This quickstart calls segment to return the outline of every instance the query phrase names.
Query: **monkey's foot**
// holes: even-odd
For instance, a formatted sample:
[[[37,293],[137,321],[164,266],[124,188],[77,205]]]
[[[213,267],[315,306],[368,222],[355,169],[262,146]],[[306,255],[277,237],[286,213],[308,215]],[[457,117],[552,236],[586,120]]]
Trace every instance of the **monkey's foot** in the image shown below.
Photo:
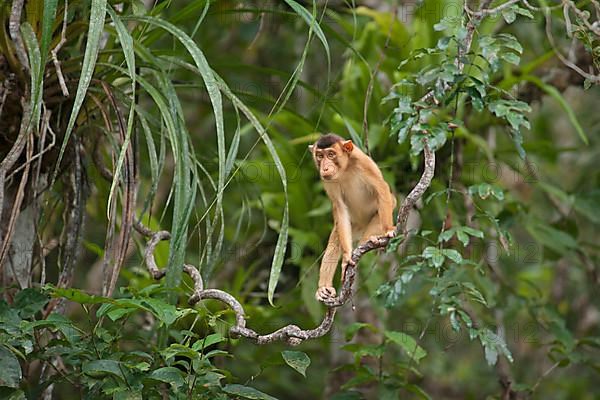
[[[331,301],[332,300],[336,297],[336,291],[334,287],[329,287],[323,286],[325,287],[319,287],[315,295],[316,299],[321,302],[326,303]]]
[[[391,228],[390,230],[386,231],[383,235],[379,236],[373,235],[368,237],[368,241],[370,241],[376,243],[380,240],[378,239],[382,237],[392,238],[396,236],[395,228]]]

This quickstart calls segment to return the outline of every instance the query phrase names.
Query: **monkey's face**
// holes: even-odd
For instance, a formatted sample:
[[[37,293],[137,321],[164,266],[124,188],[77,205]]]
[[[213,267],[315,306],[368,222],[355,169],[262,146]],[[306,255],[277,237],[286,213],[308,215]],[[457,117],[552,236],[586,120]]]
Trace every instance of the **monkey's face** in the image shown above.
[[[311,148],[316,166],[322,179],[326,181],[330,181],[338,179],[348,166],[350,156],[353,146],[351,141],[343,142],[340,141],[329,147],[321,149],[314,146]]]

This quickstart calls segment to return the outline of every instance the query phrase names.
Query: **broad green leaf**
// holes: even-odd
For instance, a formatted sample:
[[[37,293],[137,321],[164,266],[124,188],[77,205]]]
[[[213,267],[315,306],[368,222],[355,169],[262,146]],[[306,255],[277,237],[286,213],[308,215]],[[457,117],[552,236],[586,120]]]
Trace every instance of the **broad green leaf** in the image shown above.
[[[461,255],[457,250],[451,249],[442,249],[442,254],[453,261],[458,264],[461,264],[463,260]]]
[[[82,372],[87,375],[92,377],[99,378],[107,375],[111,375],[120,379],[125,380],[125,378],[121,369],[122,367],[120,362],[113,360],[104,359],[102,360],[95,360],[87,362],[82,365]]]
[[[153,371],[148,376],[148,378],[159,381],[169,384],[174,387],[179,387],[185,384],[185,382],[182,371],[174,367],[163,367]]]
[[[219,333],[215,333],[209,335],[204,338],[198,340],[193,344],[192,349],[196,351],[201,351],[206,348],[213,345],[221,342],[226,341],[226,338],[224,337]]]
[[[515,11],[511,8],[506,9],[502,10],[502,15],[507,24],[509,24],[513,23],[516,19],[516,15]]]
[[[464,245],[462,246],[467,246],[469,243],[469,237],[463,230],[459,230],[455,233],[457,233],[457,239]]]
[[[141,300],[143,305],[148,305],[153,312],[159,320],[168,326],[174,323],[180,316],[175,306],[159,299],[151,298],[145,298]]]
[[[66,340],[72,345],[81,341],[81,332],[73,322],[66,317],[60,314],[56,313],[51,313],[46,319],[38,320],[32,322],[28,324],[28,327],[34,328],[52,328],[56,329],[61,332]]]
[[[292,368],[298,372],[306,378],[306,370],[311,362],[310,358],[303,352],[297,351],[282,351],[282,356],[285,362]]]
[[[355,322],[351,324],[345,329],[345,337],[346,341],[350,341],[359,330],[365,328],[371,331],[372,332],[377,332],[377,328],[371,324],[367,323],[359,322]]]
[[[113,395],[113,400],[143,400],[142,392],[139,390],[132,390],[134,391],[126,390],[128,391],[118,392]]]
[[[441,252],[439,248],[431,246],[427,246],[422,253],[422,255],[425,259],[429,259],[432,263],[435,268],[440,268],[443,264],[444,260],[444,256],[442,252]]]
[[[400,346],[404,350],[407,355],[417,363],[424,357],[427,355],[427,352],[417,344],[417,342],[409,335],[402,332],[394,331],[385,331],[384,333],[387,339],[391,342]]]
[[[90,295],[83,291],[78,289],[70,288],[58,288],[48,285],[44,288],[54,297],[62,297],[68,300],[81,304],[95,304],[110,303],[114,301],[113,299],[101,296]]]
[[[238,384],[229,384],[222,388],[225,393],[235,396],[239,396],[246,399],[257,400],[277,400],[276,398],[251,387]]]
[[[17,309],[22,319],[23,318],[28,318],[33,316],[45,306],[49,299],[47,295],[41,293],[39,289],[27,288],[18,292],[14,299],[13,307]]]
[[[510,52],[505,52],[500,54],[500,58],[514,65],[519,65],[520,61],[520,56],[514,53]]]
[[[97,312],[97,316],[107,315],[112,321],[116,321],[125,316],[127,316],[139,310],[139,308],[121,307],[116,307],[109,304],[105,304],[99,308]]]
[[[8,349],[4,346],[0,345],[0,365],[2,366],[0,369],[0,387],[18,388],[20,382],[22,378],[22,372],[21,367],[18,360],[14,354]]]
[[[498,354],[502,354],[511,362],[513,361],[513,357],[506,344],[503,338],[486,328],[479,331],[478,334],[480,341],[484,348],[485,356],[486,360],[490,366],[495,365],[498,358]]]

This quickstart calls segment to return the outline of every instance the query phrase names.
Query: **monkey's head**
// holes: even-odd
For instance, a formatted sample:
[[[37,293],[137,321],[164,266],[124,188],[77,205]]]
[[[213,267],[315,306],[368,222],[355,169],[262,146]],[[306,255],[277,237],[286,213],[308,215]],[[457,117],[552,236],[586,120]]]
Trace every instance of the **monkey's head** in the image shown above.
[[[320,177],[324,180],[335,180],[347,168],[354,146],[351,140],[345,140],[339,136],[334,134],[327,134],[320,137],[313,145],[309,145],[309,150],[312,154],[316,166],[319,171]]]

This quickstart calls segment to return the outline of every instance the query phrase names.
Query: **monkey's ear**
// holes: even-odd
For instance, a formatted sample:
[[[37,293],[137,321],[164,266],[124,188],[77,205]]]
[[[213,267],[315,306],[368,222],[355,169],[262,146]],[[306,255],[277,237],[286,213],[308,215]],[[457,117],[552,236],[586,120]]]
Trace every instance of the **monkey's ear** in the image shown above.
[[[308,149],[310,153],[311,152],[312,154],[314,146],[314,145],[308,145]]]
[[[352,151],[354,146],[351,140],[347,140],[342,143],[342,146],[345,151],[349,153]]]

